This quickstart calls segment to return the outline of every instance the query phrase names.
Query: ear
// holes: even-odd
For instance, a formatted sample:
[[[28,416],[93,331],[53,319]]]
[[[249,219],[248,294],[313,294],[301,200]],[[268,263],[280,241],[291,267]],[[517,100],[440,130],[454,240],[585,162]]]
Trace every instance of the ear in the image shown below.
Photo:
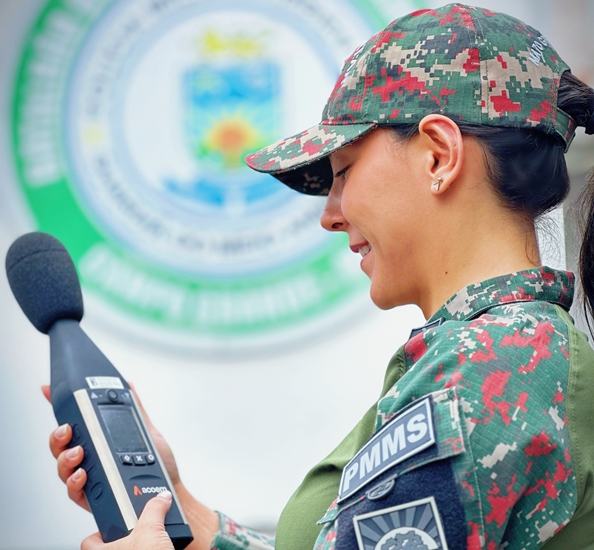
[[[452,185],[459,175],[462,169],[464,158],[464,142],[459,128],[456,123],[447,117],[439,114],[431,114],[423,118],[419,124],[419,131],[420,143],[425,153],[425,167],[427,178],[427,183],[433,194],[440,194],[444,192]],[[432,185],[439,180],[439,186]]]

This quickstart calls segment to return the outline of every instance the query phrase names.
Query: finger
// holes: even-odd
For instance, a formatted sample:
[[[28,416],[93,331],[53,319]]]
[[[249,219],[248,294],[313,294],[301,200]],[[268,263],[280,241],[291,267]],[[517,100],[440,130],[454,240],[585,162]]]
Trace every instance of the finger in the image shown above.
[[[82,541],[81,546],[81,550],[96,550],[104,548],[105,544],[101,538],[100,533],[95,533]]]
[[[66,481],[67,491],[70,499],[85,510],[90,511],[90,509],[87,500],[83,491],[84,486],[87,480],[87,475],[85,470],[79,467]]]
[[[41,388],[43,394],[47,401],[51,403],[50,385],[42,385]]]
[[[50,435],[49,441],[50,449],[54,458],[58,458],[61,453],[65,450],[68,444],[72,438],[72,431],[71,427],[67,424],[63,424],[53,431]]]
[[[168,491],[163,491],[155,497],[148,501],[137,523],[137,527],[145,528],[152,526],[151,528],[158,527],[164,528],[164,523],[165,517],[171,506],[172,500],[172,494]]]
[[[81,446],[77,446],[71,449],[67,449],[58,455],[57,462],[58,475],[64,483],[74,473],[84,458],[84,452]]]
[[[148,427],[154,431],[158,431],[152,423],[143,405],[141,400],[136,391],[134,384],[130,381],[127,381],[135,397],[137,403],[140,409],[142,415]]]
[[[148,417],[145,410],[142,402],[136,390],[134,383],[130,381],[128,381],[128,383],[134,396],[137,403],[146,421],[149,421]]]

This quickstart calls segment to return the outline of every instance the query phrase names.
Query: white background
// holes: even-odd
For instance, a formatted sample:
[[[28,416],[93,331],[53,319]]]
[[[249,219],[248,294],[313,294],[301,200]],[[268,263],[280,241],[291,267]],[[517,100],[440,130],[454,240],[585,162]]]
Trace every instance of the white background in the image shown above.
[[[94,322],[91,310],[83,326],[125,377],[134,381],[148,411],[175,451],[183,478],[190,491],[206,503],[249,525],[273,527],[283,506],[308,469],[332,449],[378,397],[386,364],[414,327],[424,323],[419,310],[411,306],[390,312],[378,312],[370,303],[367,314],[320,341],[286,353],[249,361],[219,363],[205,362],[198,356],[172,355],[128,343]],[[47,337],[36,332],[15,304],[2,268],[0,274],[0,432],[2,439],[0,459],[0,550],[65,550],[77,548],[81,540],[96,529],[92,518],[68,500],[47,446],[48,434],[56,426],[50,406],[41,396],[40,385],[49,381],[49,347]],[[38,0],[0,0],[0,257],[4,258],[9,244],[19,235],[35,228],[17,191],[10,149],[10,104],[14,74],[25,34],[42,2]],[[574,0],[567,2],[517,1],[481,1],[482,6],[507,12],[540,29],[581,77],[591,77],[592,47],[588,39],[589,3]],[[560,265],[564,260],[563,239],[556,239],[550,249],[556,259],[549,264]],[[401,2],[381,0],[387,13],[394,17],[402,15]],[[442,2],[426,2],[435,7]]]

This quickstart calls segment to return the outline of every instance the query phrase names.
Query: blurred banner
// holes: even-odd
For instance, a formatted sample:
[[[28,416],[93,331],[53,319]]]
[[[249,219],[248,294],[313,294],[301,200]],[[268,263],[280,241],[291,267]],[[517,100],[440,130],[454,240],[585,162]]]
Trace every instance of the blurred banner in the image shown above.
[[[441,3],[417,0],[4,0],[0,1],[0,255],[22,232],[47,231],[62,240],[73,256],[82,281],[86,308],[85,329],[126,377],[134,381],[149,413],[174,448],[185,484],[199,499],[245,523],[272,531],[282,507],[309,468],[332,450],[377,398],[387,361],[415,327],[425,322],[415,307],[380,314],[369,302],[368,283],[342,236],[324,233],[318,225],[324,199],[296,194],[270,177],[251,172],[241,161],[247,153],[319,122],[322,109],[346,57],[397,15]],[[38,386],[49,381],[48,339],[31,328],[11,296],[3,270],[0,276],[0,431],[4,438],[0,466],[5,499],[0,516],[0,550],[70,550],[96,529],[91,517],[68,501],[46,443],[56,421]],[[483,5],[514,14],[538,26],[527,3],[489,1]],[[553,248],[549,265],[564,265],[562,238]]]
[[[38,228],[59,237],[73,254],[85,289],[105,321],[142,340],[227,355],[256,349],[265,350],[317,334],[356,312],[367,287],[342,238],[322,232],[318,221],[324,200],[298,195],[268,176],[252,172],[243,163],[244,155],[319,121],[320,111],[344,61],[354,48],[387,21],[376,6],[365,0],[315,2],[287,0],[222,1],[172,0],[165,1],[57,0],[46,3],[30,30],[19,64],[12,114],[13,143],[20,187]]]

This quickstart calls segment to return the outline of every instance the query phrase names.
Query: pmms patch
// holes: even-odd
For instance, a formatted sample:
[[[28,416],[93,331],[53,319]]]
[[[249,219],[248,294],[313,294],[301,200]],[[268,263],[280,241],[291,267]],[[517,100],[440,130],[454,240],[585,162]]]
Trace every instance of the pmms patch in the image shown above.
[[[338,503],[349,497],[389,468],[422,451],[435,443],[435,437],[432,413],[432,402],[429,396],[418,401],[398,414],[371,438],[343,470],[340,486]]]
[[[407,548],[419,550],[448,550],[443,528],[434,498],[430,497],[421,500],[353,517],[359,550],[382,550],[402,548]]]

